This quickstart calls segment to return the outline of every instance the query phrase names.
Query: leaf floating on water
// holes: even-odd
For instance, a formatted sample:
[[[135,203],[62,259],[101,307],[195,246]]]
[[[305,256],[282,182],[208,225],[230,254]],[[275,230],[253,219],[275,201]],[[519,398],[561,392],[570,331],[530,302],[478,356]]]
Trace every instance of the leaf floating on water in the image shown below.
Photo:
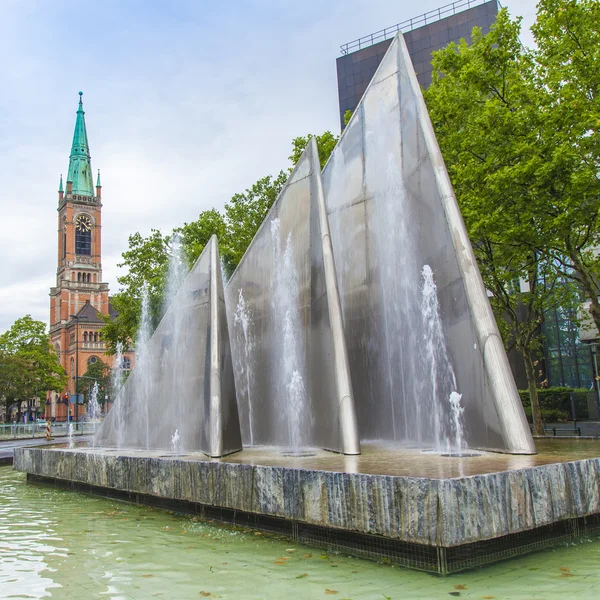
[[[454,586],[455,591],[456,590],[466,590],[468,589],[466,585],[462,584],[458,584]]]
[[[151,578],[154,576],[151,574],[145,574],[143,575],[142,576],[142,577],[147,578]]]
[[[565,572],[570,572],[570,568],[566,567],[560,567],[560,571]]]
[[[296,578],[297,579],[303,578],[308,576],[308,573],[302,573],[304,574],[297,575]]]
[[[211,593],[210,592],[200,591],[200,594],[204,597],[210,597],[211,595]]]
[[[562,572],[561,575],[561,577],[570,577],[574,576],[574,574],[566,572]]]
[[[489,595],[487,596],[483,596],[482,599],[485,600],[492,600],[496,597]]]
[[[290,552],[291,553],[296,551],[296,549],[286,549],[286,552]]]
[[[306,553],[308,554],[304,554],[304,558],[312,558],[312,553]]]
[[[461,595],[460,592],[456,591],[452,592],[449,592],[449,595],[453,596],[458,597]]]
[[[331,589],[326,588],[325,590],[325,594],[331,594],[329,595],[338,594],[338,591]]]

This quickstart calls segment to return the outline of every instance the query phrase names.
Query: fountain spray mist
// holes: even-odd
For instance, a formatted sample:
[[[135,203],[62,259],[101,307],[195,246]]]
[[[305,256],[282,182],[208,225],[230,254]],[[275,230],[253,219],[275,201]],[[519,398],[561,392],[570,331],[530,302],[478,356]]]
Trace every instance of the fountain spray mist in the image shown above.
[[[280,416],[282,427],[288,431],[287,440],[292,449],[297,449],[307,445],[307,431],[310,421],[307,390],[305,385],[306,375],[306,368],[303,350],[301,315],[299,310],[300,298],[297,273],[293,258],[291,232],[283,242],[280,238],[280,221],[277,217],[271,221],[271,234],[274,254],[274,267],[272,283],[271,307],[274,317],[274,321],[281,324],[281,341],[275,357],[274,380],[278,396],[284,400]]]
[[[116,344],[116,352],[113,366],[111,373],[112,410],[116,410],[116,444],[117,448],[123,447],[125,432],[125,406],[122,401],[116,402],[120,394],[123,382],[122,374],[123,352],[122,354],[123,347],[121,341]]]
[[[423,350],[422,357],[430,375],[429,380],[424,380],[424,389],[423,394],[430,394],[437,404],[436,408],[430,416],[430,422],[433,428],[437,442],[435,450],[446,452],[460,452],[463,443],[462,422],[461,418],[464,410],[460,405],[461,395],[456,390],[456,379],[451,360],[449,356],[441,318],[437,290],[432,269],[429,265],[424,265],[422,269],[422,299],[421,308],[423,335]]]
[[[247,396],[249,438],[250,446],[254,445],[254,427],[252,394],[254,367],[253,354],[254,344],[251,311],[244,298],[242,289],[240,289],[237,304],[234,313],[234,323],[236,327],[236,334],[242,337],[243,356],[244,360],[239,360],[236,362],[239,384],[245,388],[239,391]],[[241,415],[242,426],[243,428],[245,415]]]

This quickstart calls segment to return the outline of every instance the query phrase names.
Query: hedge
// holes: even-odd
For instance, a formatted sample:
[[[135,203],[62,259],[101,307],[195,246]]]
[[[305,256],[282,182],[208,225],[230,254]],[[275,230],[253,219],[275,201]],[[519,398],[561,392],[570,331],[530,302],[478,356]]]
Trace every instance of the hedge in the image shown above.
[[[575,398],[576,415],[577,419],[582,419],[589,418],[588,405],[587,400],[588,390],[584,388],[551,387],[549,388],[538,389],[538,394],[540,405],[542,412],[542,419],[546,421],[559,420],[572,420],[570,395],[573,391]],[[531,406],[529,390],[518,390],[527,416],[530,417],[531,413]]]

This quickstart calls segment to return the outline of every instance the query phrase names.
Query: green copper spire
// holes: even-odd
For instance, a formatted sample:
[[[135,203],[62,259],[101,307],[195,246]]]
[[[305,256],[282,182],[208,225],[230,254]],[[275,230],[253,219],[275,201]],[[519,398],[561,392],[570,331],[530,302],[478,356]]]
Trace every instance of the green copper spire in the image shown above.
[[[72,193],[81,195],[90,196],[94,196],[90,157],[85,121],[82,100],[82,92],[79,92],[80,97],[70,157],[67,181],[72,183]]]
[[[96,186],[97,188],[102,187],[101,185],[100,174],[100,170],[98,169],[97,179]]]
[[[64,191],[63,188],[63,184],[62,173],[60,176],[60,181],[59,188],[58,192],[60,193]]]

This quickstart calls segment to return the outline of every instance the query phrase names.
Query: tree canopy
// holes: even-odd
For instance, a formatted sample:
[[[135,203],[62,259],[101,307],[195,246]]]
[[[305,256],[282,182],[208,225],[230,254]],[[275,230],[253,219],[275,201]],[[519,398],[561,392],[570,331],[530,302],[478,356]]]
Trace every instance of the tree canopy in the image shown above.
[[[293,151],[289,158],[293,166],[295,166],[306,148],[311,137],[315,137],[317,145],[321,169],[324,167],[340,137],[335,135],[329,130],[320,135],[312,135],[300,136],[292,140]]]
[[[600,257],[597,251],[600,241],[599,213],[600,205],[600,20],[600,3],[596,0],[539,0],[536,22],[532,28],[537,47],[533,52],[534,78],[531,84],[537,92],[538,111],[537,168],[535,174],[535,186],[540,199],[536,206],[553,237],[548,246],[549,253],[564,275],[576,282],[591,302],[590,313],[600,333]]]
[[[61,391],[65,388],[67,381],[67,376],[59,362],[58,357],[50,344],[49,337],[46,331],[46,326],[43,322],[34,320],[29,314],[16,320],[8,330],[0,335],[0,402],[8,403],[16,401],[29,401],[38,396],[43,397],[47,391]]]
[[[507,10],[502,9],[487,36],[475,27],[470,46],[463,40],[435,53],[433,81],[425,96],[436,133],[486,286],[493,294],[491,301],[507,345],[514,342],[524,359],[528,378],[536,433],[544,434],[536,394],[535,354],[540,350],[540,328],[547,310],[576,304],[579,288],[597,302],[594,246],[598,244],[598,167],[592,146],[593,129],[600,121],[600,113],[588,103],[580,118],[568,106],[569,99],[577,106],[586,102],[580,94],[581,85],[576,82],[572,98],[568,91],[575,77],[570,71],[578,51],[574,43],[562,50],[565,27],[578,25],[577,39],[597,38],[598,32],[591,18],[586,25],[597,31],[583,34],[585,19],[571,19],[568,26],[564,20],[567,12],[591,9],[591,2],[574,2],[570,0],[542,0],[538,5],[538,20],[534,30],[538,47],[535,51],[524,48],[519,39],[521,19],[511,20]]]

